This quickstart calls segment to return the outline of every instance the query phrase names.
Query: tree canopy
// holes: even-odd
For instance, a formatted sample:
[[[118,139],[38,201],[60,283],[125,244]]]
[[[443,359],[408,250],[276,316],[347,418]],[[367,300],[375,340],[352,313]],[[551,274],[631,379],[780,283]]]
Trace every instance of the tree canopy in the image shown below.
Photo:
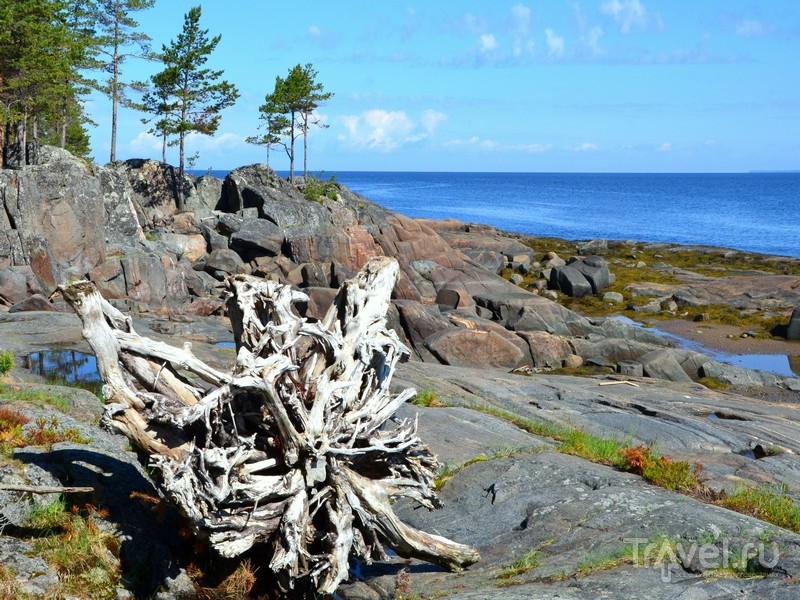
[[[276,77],[273,91],[265,96],[265,103],[259,108],[264,131],[262,135],[248,138],[249,142],[266,146],[269,153],[269,147],[277,145],[284,148],[289,159],[290,167],[290,180],[294,181],[294,174],[296,151],[295,145],[298,137],[304,137],[304,176],[308,175],[307,164],[307,142],[309,126],[313,124],[324,126],[313,116],[321,103],[331,98],[333,94],[325,91],[322,84],[316,81],[317,72],[309,62],[304,66],[298,64],[289,70],[286,78]]]

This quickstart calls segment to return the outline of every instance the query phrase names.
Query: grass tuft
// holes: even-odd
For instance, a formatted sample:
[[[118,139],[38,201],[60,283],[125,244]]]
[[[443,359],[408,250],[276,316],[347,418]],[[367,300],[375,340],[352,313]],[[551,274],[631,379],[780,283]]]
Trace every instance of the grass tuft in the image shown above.
[[[537,567],[540,562],[539,551],[535,549],[531,549],[524,554],[507,567],[503,568],[496,576],[496,580],[506,581],[523,574]]]
[[[759,519],[800,534],[800,508],[788,494],[787,486],[766,484],[758,487],[744,487],[736,489],[718,502],[721,506]]]

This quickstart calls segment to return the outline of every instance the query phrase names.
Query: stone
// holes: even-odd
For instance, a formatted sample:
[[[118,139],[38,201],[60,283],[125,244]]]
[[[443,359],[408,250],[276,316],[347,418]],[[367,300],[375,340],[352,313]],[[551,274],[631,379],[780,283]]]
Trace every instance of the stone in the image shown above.
[[[561,291],[571,297],[581,297],[592,293],[592,287],[590,283],[580,271],[569,265],[558,267],[552,269],[550,280],[550,287]]]
[[[603,296],[603,301],[607,303],[617,304],[622,303],[624,299],[623,295],[617,292],[605,292]]]
[[[676,358],[673,352],[669,349],[658,349],[640,356],[638,360],[641,364],[645,376],[669,381],[684,382],[692,382],[691,378],[685,372]]]
[[[223,272],[229,274],[245,273],[247,270],[244,263],[240,257],[235,251],[228,249],[217,249],[210,253],[206,262],[205,270],[213,275],[216,272]]]
[[[245,261],[251,260],[252,256],[258,255],[275,256],[281,253],[285,237],[283,230],[273,223],[265,219],[251,219],[244,222],[238,231],[234,232],[230,238],[230,247],[239,253]]]
[[[436,304],[443,310],[463,308],[474,309],[476,305],[472,297],[463,290],[444,288],[438,291],[436,297]]]
[[[562,337],[540,331],[530,332],[517,332],[521,338],[527,342],[534,367],[539,368],[560,368],[564,362],[566,360],[573,355],[572,349],[567,340]]]
[[[568,266],[579,271],[590,284],[592,293],[597,293],[609,285],[610,281],[610,274],[607,262],[599,256],[591,256],[568,263]]]
[[[716,361],[710,360],[702,364],[699,371],[700,377],[707,377],[719,380],[730,385],[754,385],[758,386],[769,385],[775,385],[782,379],[777,376],[767,372],[761,371],[756,371]]]
[[[643,377],[644,375],[643,365],[641,363],[634,361],[620,361],[617,365],[617,372],[628,377]]]
[[[49,300],[40,294],[35,294],[20,302],[13,305],[8,309],[10,313],[33,311],[38,311],[53,312],[57,310],[49,301]]]
[[[788,340],[800,340],[800,308],[795,308],[792,312],[789,322],[787,326],[785,338]]]
[[[459,328],[438,333],[425,340],[425,345],[443,364],[479,368],[488,366],[511,369],[520,366],[525,357],[524,353],[514,344],[497,333],[492,331],[479,331]]]
[[[518,273],[515,273],[511,275],[510,279],[511,283],[518,286],[522,284],[524,281],[524,277]]]
[[[592,254],[602,254],[608,252],[608,240],[604,239],[596,239],[583,242],[576,242],[576,248],[579,254],[585,255]]]
[[[564,359],[563,366],[565,368],[572,368],[572,369],[581,367],[584,363],[583,358],[575,354],[571,354]]]

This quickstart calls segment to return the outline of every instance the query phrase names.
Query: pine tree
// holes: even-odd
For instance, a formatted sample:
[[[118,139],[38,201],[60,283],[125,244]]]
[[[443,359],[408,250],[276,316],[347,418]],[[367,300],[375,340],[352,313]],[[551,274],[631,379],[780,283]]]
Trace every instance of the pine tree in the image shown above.
[[[3,143],[4,165],[14,167],[35,163],[40,130],[62,117],[65,99],[76,99],[77,62],[76,58],[82,38],[75,38],[67,25],[67,3],[56,0],[21,0],[13,3],[0,2],[0,118],[4,126]]]
[[[128,88],[142,89],[142,84],[135,82],[126,82],[122,80],[121,66],[129,58],[151,58],[149,42],[149,36],[137,30],[139,24],[130,14],[154,6],[155,0],[95,0],[94,15],[97,25],[97,46],[99,55],[105,57],[97,61],[97,66],[108,73],[106,81],[97,83],[97,87],[112,100],[112,112],[110,161],[116,161],[117,130],[118,110],[119,106],[134,106],[127,94]]]
[[[304,81],[304,93],[301,99],[300,119],[304,145],[303,149],[304,153],[304,177],[308,177],[308,133],[309,125],[316,125],[325,128],[329,126],[320,122],[315,116],[315,112],[322,103],[328,100],[333,96],[333,92],[325,92],[322,84],[316,81],[317,72],[308,62],[302,70]]]
[[[294,168],[296,153],[295,145],[298,137],[304,137],[304,176],[307,176],[307,136],[309,125],[321,123],[314,120],[314,112],[321,103],[332,97],[332,93],[323,91],[323,86],[315,81],[317,73],[309,62],[304,67],[299,64],[289,70],[286,78],[276,77],[273,92],[266,95],[264,104],[260,107],[261,117],[267,124],[267,133],[263,139],[274,145],[281,145],[286,151],[290,165],[289,181],[294,181]],[[250,138],[256,140],[261,138]],[[265,143],[256,141],[254,143]]]
[[[175,109],[164,113],[163,132],[178,135],[179,157],[179,182],[183,181],[185,158],[185,137],[190,131],[212,136],[219,127],[221,117],[220,112],[234,104],[240,94],[235,86],[224,80],[220,81],[223,71],[203,67],[221,39],[219,35],[209,39],[208,31],[200,28],[201,7],[193,7],[185,16],[183,28],[178,37],[162,48],[162,59],[165,65],[164,71],[153,78],[154,84],[157,77],[169,85],[162,100],[165,106],[175,105]],[[178,185],[178,210],[183,209],[183,186]]]

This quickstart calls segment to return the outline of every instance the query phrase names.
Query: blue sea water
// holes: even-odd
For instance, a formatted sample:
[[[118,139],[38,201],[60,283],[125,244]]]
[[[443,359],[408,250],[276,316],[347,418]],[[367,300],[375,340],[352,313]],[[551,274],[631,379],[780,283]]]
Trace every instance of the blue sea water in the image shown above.
[[[336,172],[336,181],[391,210],[413,217],[456,220],[489,224],[502,230],[535,236],[550,236],[576,240],[601,238],[720,246],[770,254],[800,257],[800,173],[682,174],[480,173],[392,172]],[[224,177],[227,172],[220,171],[213,174]]]

